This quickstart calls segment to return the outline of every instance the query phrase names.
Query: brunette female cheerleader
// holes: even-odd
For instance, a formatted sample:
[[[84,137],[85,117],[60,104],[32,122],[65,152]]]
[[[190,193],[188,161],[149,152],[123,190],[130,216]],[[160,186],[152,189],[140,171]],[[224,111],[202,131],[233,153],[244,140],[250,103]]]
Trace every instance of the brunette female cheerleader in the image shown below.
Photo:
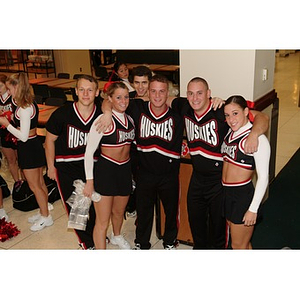
[[[231,96],[226,102],[224,108],[225,117],[227,122],[230,127],[228,134],[225,136],[221,151],[223,155],[224,161],[222,176],[222,180],[225,190],[225,215],[229,226],[231,238],[231,245],[233,249],[251,249],[251,239],[256,222],[260,204],[264,196],[268,183],[268,176],[270,153],[270,145],[265,135],[258,136],[258,151],[251,154],[246,154],[244,150],[244,144],[251,130],[252,125],[248,119],[249,108],[245,99],[241,96]],[[254,170],[256,170],[257,176],[257,181],[254,189],[252,181]]]

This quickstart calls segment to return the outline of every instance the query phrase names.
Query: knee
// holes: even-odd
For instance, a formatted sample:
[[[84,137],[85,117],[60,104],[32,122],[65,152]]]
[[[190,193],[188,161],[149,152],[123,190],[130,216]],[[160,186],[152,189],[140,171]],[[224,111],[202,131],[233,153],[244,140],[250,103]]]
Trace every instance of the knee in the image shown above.
[[[40,185],[34,184],[30,184],[28,183],[30,189],[36,197],[41,197],[43,194],[43,197],[46,197],[48,194],[44,192],[44,191]]]
[[[95,225],[95,229],[101,232],[106,232],[108,228],[109,222],[107,221],[96,220],[98,219],[96,217]]]
[[[16,157],[13,157],[9,156],[7,157],[6,157],[8,165],[17,165],[17,161]]]
[[[123,218],[124,212],[125,212],[125,208],[112,208],[112,212],[111,213],[113,217],[116,217]]]
[[[37,185],[33,184],[32,184],[27,181],[29,187],[31,191],[35,194],[37,193],[39,189]]]
[[[232,249],[236,250],[241,249],[239,250],[245,249],[249,249],[249,242],[237,241],[231,241],[231,245]]]

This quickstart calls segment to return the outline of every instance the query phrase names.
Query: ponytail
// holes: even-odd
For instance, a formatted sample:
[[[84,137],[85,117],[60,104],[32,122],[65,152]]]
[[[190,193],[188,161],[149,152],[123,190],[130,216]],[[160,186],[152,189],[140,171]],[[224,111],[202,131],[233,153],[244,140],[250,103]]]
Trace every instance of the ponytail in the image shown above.
[[[31,91],[31,87],[29,83],[27,75],[23,72],[22,72],[11,75],[8,79],[7,82],[13,86],[16,87],[17,85],[16,96],[15,94],[15,99],[17,102],[18,106],[22,107],[26,107],[31,104],[32,104],[33,100],[33,96]]]

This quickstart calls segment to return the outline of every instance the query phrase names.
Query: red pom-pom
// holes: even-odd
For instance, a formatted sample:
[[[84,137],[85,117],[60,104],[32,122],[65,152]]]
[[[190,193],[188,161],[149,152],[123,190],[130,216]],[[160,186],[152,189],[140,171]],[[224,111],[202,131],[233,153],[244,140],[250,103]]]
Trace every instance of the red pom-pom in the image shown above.
[[[4,111],[0,116],[1,117],[6,117],[8,120],[10,122],[12,118],[12,112],[10,111]],[[3,129],[6,127],[3,125],[0,127]]]
[[[1,220],[0,218],[0,241],[3,242],[4,242],[9,239],[18,235],[20,232],[16,226],[11,222],[7,222],[3,217]]]

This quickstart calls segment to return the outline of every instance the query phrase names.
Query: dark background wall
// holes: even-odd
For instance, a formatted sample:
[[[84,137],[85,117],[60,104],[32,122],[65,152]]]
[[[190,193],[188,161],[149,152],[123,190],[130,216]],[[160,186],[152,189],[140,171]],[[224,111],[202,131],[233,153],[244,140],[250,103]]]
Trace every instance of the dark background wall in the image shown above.
[[[155,64],[178,65],[179,65],[179,50],[117,50],[116,55],[117,60],[126,62],[127,63]]]

